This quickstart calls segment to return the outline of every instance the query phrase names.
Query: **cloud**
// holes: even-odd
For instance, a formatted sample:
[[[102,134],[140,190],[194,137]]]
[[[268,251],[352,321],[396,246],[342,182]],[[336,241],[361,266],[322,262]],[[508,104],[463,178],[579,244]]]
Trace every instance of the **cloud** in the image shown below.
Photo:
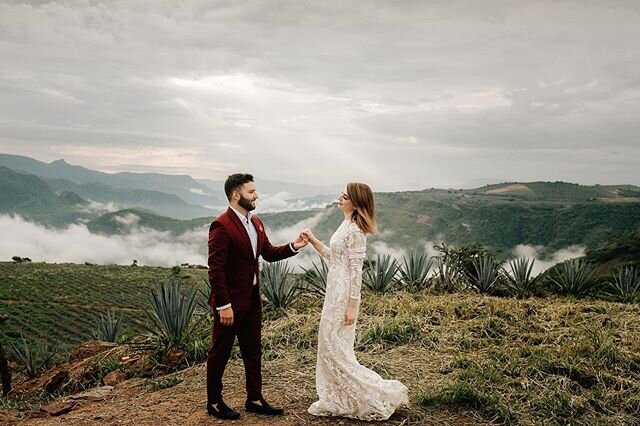
[[[321,184],[362,180],[381,190],[406,189],[408,183],[455,186],[468,180],[495,176],[496,169],[505,180],[566,180],[587,183],[639,183],[634,160],[640,153],[636,136],[640,131],[640,51],[634,47],[640,35],[640,9],[634,1],[507,2],[490,0],[475,4],[459,0],[447,2],[369,2],[365,11],[358,3],[333,0],[318,2],[240,2],[197,0],[177,4],[116,0],[108,2],[4,2],[0,4],[0,54],[4,61],[0,76],[0,143],[4,151],[51,161],[63,154],[68,161],[104,171],[157,171],[220,179],[241,168],[271,179]]]
[[[3,215],[0,218],[0,228],[5,236],[0,241],[0,259],[8,260],[15,256],[28,257],[37,262],[60,263],[64,262],[81,263],[87,262],[99,264],[131,264],[133,259],[137,259],[140,265],[165,266],[173,266],[186,262],[193,264],[206,264],[207,230],[204,228],[191,231],[176,237],[170,233],[132,227],[130,233],[120,236],[105,236],[91,233],[85,225],[72,225],[64,229],[52,229],[26,221],[22,218]],[[135,218],[123,218],[127,223],[134,224]]]
[[[261,196],[259,202],[259,206],[260,212],[268,213],[288,211],[299,211],[323,208],[332,203],[328,202],[309,202],[308,200],[298,199],[292,199],[290,194],[286,192],[279,192],[273,195],[266,194]]]
[[[120,209],[115,203],[111,202],[105,203],[89,200],[88,204],[82,205],[78,211],[89,213],[96,213],[103,214],[107,213],[114,212]]]
[[[200,195],[213,195],[199,188],[192,188],[189,190],[192,194],[193,193]]]
[[[535,261],[532,271],[532,275],[538,275],[556,264],[575,258],[585,256],[586,252],[586,248],[578,245],[573,245],[559,250],[555,252],[549,257],[543,258],[540,254],[544,248],[543,246],[517,245],[512,252],[515,258],[524,257]]]
[[[312,229],[330,212],[322,211],[311,217],[283,228],[275,229],[270,229],[268,226],[266,230],[271,243],[275,245],[293,241],[296,239],[301,231],[308,228]],[[296,272],[301,272],[302,268],[307,269],[311,267],[313,262],[319,263],[319,255],[311,245],[308,245],[297,255],[286,261],[293,267]]]
[[[114,216],[112,219],[116,222],[120,224],[124,225],[127,227],[131,227],[136,225],[140,221],[140,217],[132,213],[126,213],[128,214]]]

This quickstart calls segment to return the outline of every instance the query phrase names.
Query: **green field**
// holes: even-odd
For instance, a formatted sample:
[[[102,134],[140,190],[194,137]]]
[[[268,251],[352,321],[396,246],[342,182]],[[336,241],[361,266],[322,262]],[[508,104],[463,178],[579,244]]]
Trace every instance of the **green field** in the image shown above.
[[[66,346],[91,339],[98,317],[111,308],[123,317],[125,331],[128,327],[131,333],[141,333],[151,290],[172,276],[172,268],[63,264],[25,263],[19,264],[0,262],[0,312],[11,316],[0,329],[9,339],[19,338],[21,333],[29,339],[46,339]],[[205,284],[202,278],[206,276],[206,270],[181,269],[178,276],[186,283],[204,288]]]

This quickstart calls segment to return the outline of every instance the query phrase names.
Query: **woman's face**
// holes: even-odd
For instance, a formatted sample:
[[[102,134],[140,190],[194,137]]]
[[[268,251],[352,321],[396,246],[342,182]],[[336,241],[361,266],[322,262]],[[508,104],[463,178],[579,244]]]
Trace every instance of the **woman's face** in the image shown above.
[[[347,192],[346,188],[345,188],[340,196],[339,195],[338,202],[338,208],[343,211],[349,214],[353,212],[355,209],[354,205],[352,201],[348,195]]]

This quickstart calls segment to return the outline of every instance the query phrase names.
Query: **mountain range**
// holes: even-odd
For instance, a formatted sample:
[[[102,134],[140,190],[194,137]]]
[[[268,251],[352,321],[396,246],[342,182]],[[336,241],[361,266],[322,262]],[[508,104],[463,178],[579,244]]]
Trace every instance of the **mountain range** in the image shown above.
[[[468,244],[479,243],[499,253],[508,254],[515,246],[523,244],[538,247],[543,255],[576,244],[593,251],[633,235],[640,235],[640,187],[631,185],[601,185],[587,186],[564,182],[505,182],[472,189],[432,189],[376,194],[377,212],[380,232],[370,238],[370,247],[396,248],[405,251],[424,248],[426,243]],[[108,235],[125,234],[131,231],[131,225],[179,234],[208,224],[226,205],[226,200],[213,187],[222,188],[222,182],[197,180],[190,177],[143,173],[124,173],[108,174],[70,165],[61,160],[48,164],[26,157],[0,155],[0,213],[19,214],[28,220],[56,227],[63,227],[73,223],[85,223],[91,232]],[[342,220],[342,214],[331,202],[339,188],[261,181],[262,192],[277,191],[306,196],[305,200],[315,202],[322,207],[261,214],[266,225],[273,230],[294,226],[312,226],[316,234],[326,242]],[[329,196],[318,193],[333,190]],[[198,202],[213,203],[206,207]],[[136,218],[133,222],[122,218]]]
[[[226,207],[227,201],[223,190],[224,182],[207,179],[198,180],[186,175],[170,175],[155,173],[105,173],[70,164],[61,159],[50,163],[46,163],[24,156],[0,154],[0,165],[19,173],[37,176],[49,185],[50,189],[57,193],[64,192],[74,192],[87,200],[103,203],[111,203],[113,208],[140,208],[161,215],[181,219],[187,219],[218,214]],[[323,186],[256,179],[261,194],[274,196],[278,195],[285,201],[304,205],[305,200],[311,204],[324,203],[334,198],[343,188],[338,186]]]

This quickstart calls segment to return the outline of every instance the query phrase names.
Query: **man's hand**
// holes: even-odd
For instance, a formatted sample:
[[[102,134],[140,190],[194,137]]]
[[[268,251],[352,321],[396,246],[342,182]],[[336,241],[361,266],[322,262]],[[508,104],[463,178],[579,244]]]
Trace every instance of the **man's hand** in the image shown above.
[[[302,233],[300,234],[299,234],[297,238],[293,243],[293,248],[296,250],[300,250],[300,249],[305,247],[308,243],[308,239],[304,238]]]
[[[220,319],[221,324],[224,326],[232,326],[233,324],[234,319],[234,315],[232,307],[227,308],[219,311]]]

